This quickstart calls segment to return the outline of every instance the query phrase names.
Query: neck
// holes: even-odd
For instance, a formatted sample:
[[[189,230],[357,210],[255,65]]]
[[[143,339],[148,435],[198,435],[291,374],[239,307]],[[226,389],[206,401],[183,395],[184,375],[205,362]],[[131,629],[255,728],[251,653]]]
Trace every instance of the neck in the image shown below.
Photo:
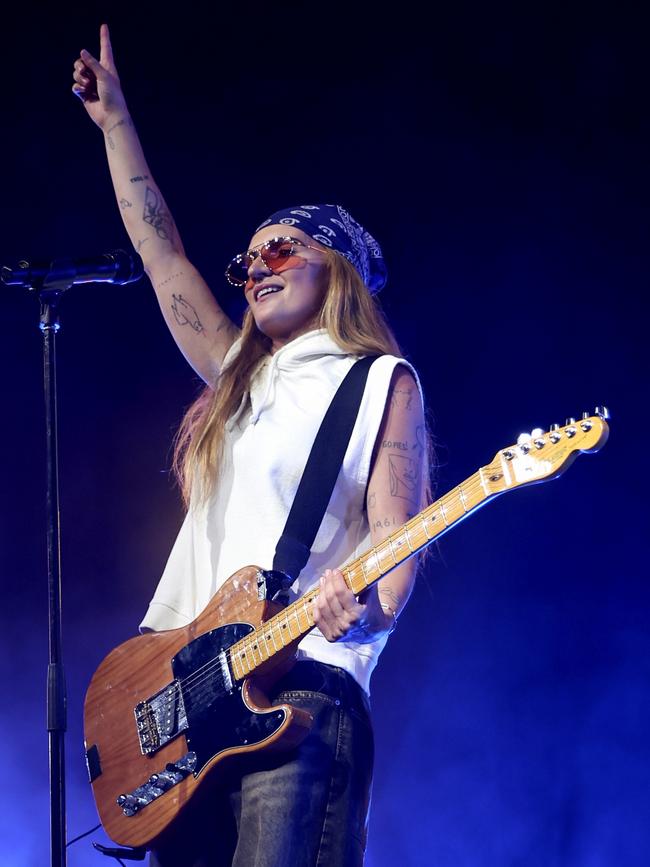
[[[279,350],[283,348],[298,338],[313,331],[318,330],[319,326],[318,320],[317,319],[313,321],[285,336],[279,337],[273,337],[270,335],[272,341],[270,350],[270,354],[273,355]]]

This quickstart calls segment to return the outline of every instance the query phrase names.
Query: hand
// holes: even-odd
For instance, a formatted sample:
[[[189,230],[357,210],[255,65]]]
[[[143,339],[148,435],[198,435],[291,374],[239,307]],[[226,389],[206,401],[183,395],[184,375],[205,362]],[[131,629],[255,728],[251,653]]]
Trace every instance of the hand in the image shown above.
[[[361,643],[367,643],[375,640],[392,628],[392,618],[387,618],[379,604],[376,587],[370,588],[365,595],[368,602],[364,604],[358,601],[347,585],[341,571],[337,570],[326,570],[320,581],[320,591],[312,606],[312,616],[315,624],[328,641],[333,642],[345,639]]]
[[[100,128],[105,129],[108,123],[118,116],[123,116],[128,113],[114,61],[108,26],[102,23],[100,30],[100,60],[98,61],[85,49],[81,51],[79,59],[75,60],[73,78],[75,83],[72,88],[73,93],[81,99],[90,117]]]

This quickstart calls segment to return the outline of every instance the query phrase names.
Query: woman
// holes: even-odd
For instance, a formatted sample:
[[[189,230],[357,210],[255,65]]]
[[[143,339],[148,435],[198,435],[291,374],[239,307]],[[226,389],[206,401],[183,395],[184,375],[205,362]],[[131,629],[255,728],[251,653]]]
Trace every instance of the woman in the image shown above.
[[[312,443],[328,405],[348,370],[360,356],[380,355],[371,368],[356,423],[336,486],[306,565],[292,591],[300,596],[319,580],[321,589],[311,611],[316,628],[301,642],[295,667],[276,684],[273,699],[304,707],[315,717],[310,734],[300,746],[272,761],[254,758],[218,796],[191,811],[152,855],[152,864],[173,865],[354,865],[363,863],[373,758],[372,731],[368,714],[369,677],[410,593],[415,579],[415,561],[409,559],[356,599],[337,568],[387,536],[422,507],[426,461],[422,400],[414,370],[404,361],[372,295],[386,281],[380,247],[341,206],[307,205],[276,212],[256,229],[245,253],[235,257],[226,271],[229,281],[243,288],[248,306],[241,330],[224,314],[202,277],[187,259],[174,222],[149,171],[119,83],[107,26],[102,25],[100,61],[84,50],[74,65],[74,91],[105,136],[110,173],[126,228],[157,294],[165,320],[181,351],[206,384],[203,394],[186,415],[178,437],[175,462],[189,510],[141,628],[159,631],[189,624],[229,576],[248,562],[269,568]],[[227,843],[227,811],[234,817],[235,833],[230,849]]]

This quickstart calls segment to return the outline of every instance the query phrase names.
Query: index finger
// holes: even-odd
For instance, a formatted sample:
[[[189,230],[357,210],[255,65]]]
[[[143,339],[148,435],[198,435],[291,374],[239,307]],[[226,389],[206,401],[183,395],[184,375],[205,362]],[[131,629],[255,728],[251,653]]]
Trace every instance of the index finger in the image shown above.
[[[114,73],[115,67],[109,30],[108,25],[104,23],[100,28],[100,64]]]

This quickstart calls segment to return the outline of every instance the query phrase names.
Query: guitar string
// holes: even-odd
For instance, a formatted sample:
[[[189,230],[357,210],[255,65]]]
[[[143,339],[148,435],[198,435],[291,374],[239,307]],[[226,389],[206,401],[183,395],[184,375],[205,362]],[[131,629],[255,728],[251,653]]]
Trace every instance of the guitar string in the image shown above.
[[[358,558],[362,571],[364,559],[376,556],[376,563],[380,564],[384,551],[380,553],[376,550],[388,542],[388,552],[394,557],[392,545],[402,535],[409,535],[408,524],[416,523],[412,530],[419,530],[418,523],[425,520],[424,513],[431,511],[442,512],[445,525],[451,527],[458,520],[468,514],[484,502],[490,495],[485,493],[482,477],[482,472],[492,473],[501,469],[500,462],[495,462],[480,468],[463,482],[408,521],[403,526],[376,545],[370,554]],[[264,630],[258,628],[225,650],[231,657],[231,652],[235,645],[242,642],[242,657],[248,662],[247,653],[252,652],[254,665],[255,663],[255,651],[261,646],[262,638],[267,645],[267,661],[278,651],[273,638],[274,630],[278,628],[287,615],[286,609],[273,617],[264,624]],[[196,696],[196,686],[201,686],[214,678],[214,671],[219,672],[221,668],[221,661],[216,657],[204,664],[185,678],[174,682],[174,690],[182,694],[182,688]],[[448,525],[444,513],[445,506],[458,505],[459,498],[464,513],[451,521]],[[471,506],[469,510],[465,508],[464,495],[471,497],[477,490],[485,495],[477,503]],[[416,549],[419,551],[434,541],[441,534],[437,533]],[[272,639],[273,653],[268,654],[268,638],[263,634],[269,630]],[[251,641],[256,633],[258,636],[255,645],[247,644],[247,640]],[[300,629],[299,609],[294,609]],[[309,623],[309,617],[303,603],[303,612]],[[266,661],[261,650],[258,650],[262,662]],[[170,705],[171,699],[165,703]]]
[[[493,472],[500,469],[500,464],[493,463],[480,468],[461,484],[426,508],[394,533],[382,541],[366,556],[369,560],[375,554],[377,564],[381,564],[381,557],[386,551],[380,553],[377,549],[388,542],[388,552],[394,557],[392,545],[401,536],[408,535],[407,525],[415,521],[415,527],[410,528],[419,530],[418,523],[426,520],[424,512],[442,512],[445,525],[451,527],[459,519],[468,514],[484,502],[490,495],[485,493],[481,472]],[[255,650],[258,650],[262,662],[266,661],[261,650],[262,638],[266,645],[267,661],[279,650],[275,647],[274,632],[287,617],[287,611],[281,611],[264,624],[264,631],[258,628],[226,649],[231,657],[232,648],[241,641],[243,649],[242,656],[248,662],[246,654],[252,652],[255,665]],[[220,671],[221,663],[217,657],[206,663],[186,678],[175,682],[173,691],[182,693],[183,687],[196,701],[197,687],[208,686],[209,681],[214,680],[214,673]],[[464,511],[448,525],[444,513],[445,506],[458,506],[458,499]],[[468,510],[465,506],[464,495],[472,496],[477,490],[485,495]],[[273,646],[273,653],[268,653],[268,638],[263,632],[270,633]],[[437,533],[416,550],[420,550],[435,540],[439,534]],[[258,636],[255,645],[249,644],[256,632]],[[294,609],[300,629],[299,609]],[[303,613],[309,622],[309,617],[303,602]],[[198,695],[200,699],[206,691],[202,687]],[[358,561],[363,571],[364,556]],[[167,706],[171,703],[171,699],[166,701]],[[226,686],[222,679],[221,686]]]
[[[273,640],[274,631],[278,629],[282,620],[286,618],[288,612],[284,611],[276,615],[264,624],[264,630],[257,630],[239,640],[243,642],[243,654],[252,653],[255,663],[255,650],[259,653],[262,663],[272,657],[273,653],[268,654],[268,639],[263,632],[268,632]],[[479,470],[454,490],[445,495],[419,513],[420,520],[424,520],[424,513],[431,509],[439,511],[447,505],[457,505],[461,489],[464,494],[470,495],[479,489],[484,494],[484,490]],[[220,671],[221,664],[219,658],[213,658],[184,679],[175,682],[174,688],[176,692],[183,689],[196,695],[196,688],[213,677],[215,671]],[[250,641],[254,633],[258,634],[255,645],[245,646],[246,638]],[[267,656],[265,661],[262,649],[258,650],[262,643],[262,637],[267,645]],[[400,529],[389,537],[405,535],[406,525],[403,525],[404,532]],[[482,503],[478,502],[467,511],[463,506],[463,515],[467,514]],[[382,560],[377,551],[373,551],[369,556],[376,554],[378,563]],[[488,471],[496,469],[493,464],[482,468]],[[389,543],[388,549],[381,554],[392,553],[392,548]],[[419,529],[417,522],[419,516],[415,516],[411,521],[416,521],[415,529]],[[388,538],[377,544],[377,548],[388,541]],[[273,649],[278,652],[272,639]],[[432,537],[428,541],[433,542],[436,537]],[[426,543],[417,549],[419,550],[426,546]],[[306,614],[303,602],[303,614]],[[234,644],[227,650],[232,650]],[[172,703],[169,699],[167,704]],[[433,509],[434,505],[438,509]]]
[[[278,652],[278,648],[275,645],[274,634],[279,634],[282,638],[282,633],[277,631],[283,619],[287,619],[287,611],[280,612],[264,624],[264,630],[256,630],[235,643],[244,642],[243,649],[243,654],[252,653],[253,657],[253,662],[255,662],[255,650],[261,656],[260,662],[263,662],[271,658],[274,653],[268,653],[269,638],[264,633],[271,636],[271,642],[274,652]],[[457,506],[461,491],[470,496],[479,489],[484,494],[484,490],[479,470],[454,490],[445,495],[425,509],[407,523],[416,522],[415,528],[411,528],[411,533],[413,529],[422,530],[418,525],[418,517],[424,521],[424,513],[436,507],[438,512],[442,506],[443,510],[445,506],[453,505]],[[221,666],[219,658],[213,658],[195,671],[186,678],[175,682],[175,690],[177,691],[183,688],[187,690],[192,690],[207,679],[212,678],[215,670],[219,671]],[[388,553],[392,554],[392,547],[389,542],[388,548],[381,552],[380,557],[378,551],[374,551],[369,554],[370,558],[373,554],[377,555],[377,563],[381,561],[381,556]],[[405,535],[406,524],[403,525],[404,533],[401,529],[392,534],[390,538],[393,542],[398,540],[400,535]],[[246,646],[246,640],[251,641],[254,633],[258,634],[255,645]],[[467,514],[482,503],[479,502],[467,510],[463,506],[463,515]],[[264,652],[261,650],[262,638],[267,646],[267,655],[264,660]],[[495,465],[489,465],[481,469],[490,471],[495,469]],[[376,548],[380,547],[387,542],[389,537],[378,544]],[[428,541],[433,542],[436,537],[431,537]],[[303,603],[303,614],[307,615]],[[419,546],[418,550],[426,546],[426,544]],[[235,645],[232,645],[228,650],[232,650]],[[299,616],[297,610],[295,615]],[[397,540],[392,538],[397,536]]]
[[[187,690],[193,690],[195,686],[212,677],[212,672],[221,670],[221,663],[217,656],[193,672],[186,678],[175,682],[175,686],[178,690],[181,687]],[[277,633],[279,623],[286,611],[282,611],[264,623],[264,632],[267,632],[270,626],[271,631],[275,629]],[[274,643],[274,649],[276,653],[287,645],[284,645],[278,649]],[[239,641],[243,641],[254,633],[250,633]],[[232,649],[236,645],[231,645],[226,652]],[[261,643],[258,637],[256,648]],[[273,654],[268,654],[266,659],[270,659]],[[304,608],[306,602],[302,601],[302,607]],[[247,648],[245,652],[247,652],[253,648]],[[277,623],[274,623],[275,618],[278,618]],[[263,657],[260,662],[266,661]],[[257,652],[262,656],[262,651]],[[304,610],[302,613],[307,614]],[[266,643],[268,643],[265,636]]]
[[[375,548],[379,548],[382,544],[386,544],[389,538],[406,534],[406,525],[412,522],[416,522],[416,527],[410,530],[419,529],[417,525],[418,519],[424,520],[424,514],[435,506],[439,512],[441,505],[444,509],[445,500],[449,506],[453,500],[453,505],[457,505],[459,497],[460,490],[470,495],[474,492],[479,490],[484,492],[479,470],[454,489],[426,508],[403,526],[388,537],[380,542]],[[214,673],[221,671],[221,662],[217,657],[210,660],[183,679],[174,682],[174,686],[175,694],[183,689],[196,695],[196,687],[208,681],[214,677]],[[273,634],[273,629],[277,630],[280,623],[287,613],[286,610],[277,614],[264,624],[264,630],[256,630],[235,643],[244,642],[249,639],[257,632],[258,636],[255,647],[256,651],[261,644],[261,635],[268,646],[268,639],[262,634],[270,630],[271,637]],[[253,652],[253,660],[255,663],[255,653],[252,646],[247,647],[244,643],[243,653]],[[495,465],[489,465],[481,469],[489,471],[495,469]],[[468,511],[463,508],[463,515],[467,514],[473,509],[481,503],[479,502]],[[258,652],[262,658],[261,662],[267,661],[263,658],[263,654],[260,649]],[[165,704],[168,706],[172,703],[173,699],[168,699]],[[267,659],[270,659],[275,653],[268,654],[267,648]],[[427,542],[434,542],[436,537],[431,537]],[[273,646],[274,652],[279,652],[273,641]],[[369,554],[370,557],[378,553],[376,550]],[[388,547],[388,552],[392,554],[390,543]],[[231,650],[236,645],[232,645],[225,650]],[[424,543],[418,550],[425,547],[427,543]],[[381,557],[377,556],[377,562],[381,561]]]
[[[172,697],[166,699],[161,705],[163,712],[174,703],[179,693],[181,695],[188,694],[191,701],[201,700],[212,683],[214,678],[215,673],[221,675],[221,666],[218,660],[212,659],[191,675],[180,681],[174,682],[174,693]],[[220,687],[226,686],[222,678],[221,679]],[[181,689],[181,685],[185,688],[185,694]],[[202,672],[200,677],[195,676],[200,672]],[[272,621],[267,621],[266,626]]]

